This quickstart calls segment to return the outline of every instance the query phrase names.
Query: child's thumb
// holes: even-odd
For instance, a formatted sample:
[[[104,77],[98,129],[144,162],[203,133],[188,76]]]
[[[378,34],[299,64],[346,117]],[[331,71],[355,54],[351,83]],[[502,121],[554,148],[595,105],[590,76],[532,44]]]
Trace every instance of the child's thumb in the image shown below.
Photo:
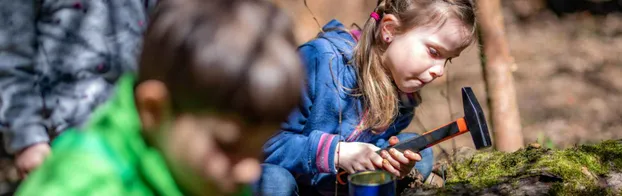
[[[397,144],[398,142],[399,144],[399,139],[395,136],[393,136],[389,138],[389,146],[393,146]]]

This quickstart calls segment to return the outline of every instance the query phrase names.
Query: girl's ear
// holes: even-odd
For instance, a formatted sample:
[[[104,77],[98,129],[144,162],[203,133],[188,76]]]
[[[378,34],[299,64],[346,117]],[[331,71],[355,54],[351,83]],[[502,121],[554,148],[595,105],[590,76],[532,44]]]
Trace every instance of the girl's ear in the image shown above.
[[[381,28],[381,34],[382,38],[386,43],[390,43],[393,39],[397,32],[397,30],[400,26],[400,23],[396,16],[392,14],[385,14],[382,18],[380,22]]]

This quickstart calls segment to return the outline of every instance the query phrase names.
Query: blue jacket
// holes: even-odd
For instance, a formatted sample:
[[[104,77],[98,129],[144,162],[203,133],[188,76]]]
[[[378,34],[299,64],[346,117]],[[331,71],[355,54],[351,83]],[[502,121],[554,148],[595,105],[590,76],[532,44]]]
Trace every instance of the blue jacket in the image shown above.
[[[334,163],[334,155],[337,143],[341,141],[371,143],[377,145],[385,143],[388,138],[395,135],[408,126],[412,119],[416,103],[411,99],[403,100],[400,105],[400,113],[392,124],[386,131],[379,134],[375,134],[367,130],[362,130],[358,128],[363,116],[362,101],[360,97],[353,96],[347,89],[357,88],[356,67],[352,65],[355,40],[342,24],[335,20],[333,20],[323,27],[324,33],[320,33],[317,38],[310,41],[298,48],[307,72],[306,90],[303,94],[301,104],[295,109],[286,122],[282,124],[280,132],[268,141],[264,147],[266,162],[284,167],[294,174],[313,175],[320,173],[337,173]],[[338,122],[341,114],[342,123]]]

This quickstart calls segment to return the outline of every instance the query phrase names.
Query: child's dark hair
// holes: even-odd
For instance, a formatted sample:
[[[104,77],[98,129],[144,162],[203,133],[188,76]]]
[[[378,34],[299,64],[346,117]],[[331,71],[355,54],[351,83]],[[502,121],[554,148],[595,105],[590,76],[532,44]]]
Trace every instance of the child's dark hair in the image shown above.
[[[380,29],[379,31],[380,22],[375,19],[370,17],[363,27],[361,37],[355,49],[355,64],[358,70],[358,84],[365,103],[366,118],[363,126],[366,128],[377,128],[381,129],[389,125],[398,112],[398,91],[391,79],[390,75],[381,63],[381,56],[389,45],[383,41]],[[392,14],[398,19],[401,25],[397,30],[398,34],[406,32],[410,29],[422,26],[434,24],[444,24],[449,18],[454,17],[464,24],[464,41],[463,45],[470,45],[476,37],[476,25],[474,4],[473,0],[379,0],[378,5],[374,10],[381,18],[387,14]],[[417,92],[416,97],[420,97]]]
[[[154,80],[162,81],[167,86],[174,114],[191,112],[195,113],[212,112],[235,114],[248,122],[278,122],[285,120],[287,116],[298,103],[303,85],[303,70],[295,50],[295,42],[289,18],[271,3],[255,0],[162,0],[155,10],[145,35],[138,73],[139,81]]]

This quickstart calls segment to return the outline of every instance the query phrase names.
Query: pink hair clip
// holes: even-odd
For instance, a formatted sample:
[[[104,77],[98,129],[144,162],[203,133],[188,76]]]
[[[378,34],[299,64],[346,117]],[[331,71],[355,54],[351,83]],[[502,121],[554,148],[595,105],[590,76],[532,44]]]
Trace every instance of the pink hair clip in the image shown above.
[[[380,17],[378,13],[374,12],[373,12],[369,15],[373,18],[378,22],[380,19]]]

